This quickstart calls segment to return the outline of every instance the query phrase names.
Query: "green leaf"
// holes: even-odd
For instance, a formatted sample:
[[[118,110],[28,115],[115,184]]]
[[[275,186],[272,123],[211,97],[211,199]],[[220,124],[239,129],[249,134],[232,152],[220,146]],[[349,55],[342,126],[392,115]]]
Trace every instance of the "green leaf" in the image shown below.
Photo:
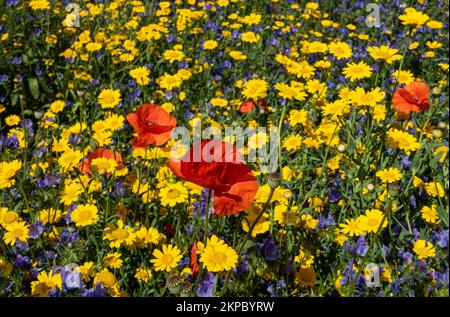
[[[39,84],[37,78],[28,78],[28,82],[30,91],[34,99],[38,99],[39,97]]]
[[[447,207],[443,207],[441,208],[437,208],[438,213],[439,217],[444,223],[447,228],[449,225],[449,212]]]
[[[28,56],[25,54],[23,54],[22,57],[23,62],[25,65],[29,65],[30,63]]]
[[[247,240],[244,245],[243,251],[245,251],[255,246],[255,243],[251,240]]]
[[[12,94],[11,98],[11,102],[12,106],[15,106],[17,103],[19,98],[19,94],[15,93],[13,94]]]

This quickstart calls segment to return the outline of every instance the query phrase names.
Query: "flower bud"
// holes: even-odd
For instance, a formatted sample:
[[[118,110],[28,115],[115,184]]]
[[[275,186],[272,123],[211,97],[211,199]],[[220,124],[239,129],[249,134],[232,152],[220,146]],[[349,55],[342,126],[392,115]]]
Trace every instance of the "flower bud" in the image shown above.
[[[270,187],[270,188],[274,189],[278,187],[279,186],[281,181],[281,177],[279,173],[270,173],[268,176],[268,183]]]

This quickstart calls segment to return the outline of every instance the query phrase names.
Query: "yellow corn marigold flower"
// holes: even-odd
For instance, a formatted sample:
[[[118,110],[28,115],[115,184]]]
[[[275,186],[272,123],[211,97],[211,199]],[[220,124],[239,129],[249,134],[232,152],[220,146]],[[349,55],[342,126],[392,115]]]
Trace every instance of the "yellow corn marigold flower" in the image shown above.
[[[380,178],[382,182],[387,183],[393,183],[397,181],[401,180],[402,176],[403,176],[399,169],[395,168],[388,168],[378,171],[376,174],[376,176]]]
[[[422,207],[421,212],[420,210],[422,218],[427,222],[433,224],[439,219],[438,216],[436,209],[436,205],[434,204],[430,207],[426,206]]]
[[[99,157],[101,158],[96,158],[92,160],[91,165],[91,170],[100,174],[104,174],[106,173],[113,174],[116,169],[118,165],[117,161],[116,160],[103,157]]]
[[[208,40],[203,43],[203,49],[207,50],[211,50],[215,49],[218,45],[218,42],[214,40]]]
[[[113,108],[118,105],[121,101],[121,97],[120,90],[107,89],[103,89],[100,93],[98,97],[98,101],[102,108],[105,109]]]
[[[0,189],[2,189],[10,187],[15,184],[15,180],[13,178],[18,171],[22,168],[22,164],[21,161],[17,160],[12,160],[14,161],[8,162],[4,161],[0,163]]]
[[[83,263],[83,265],[78,266],[78,272],[81,274],[83,281],[88,282],[91,278],[95,276],[96,272],[95,271],[94,263],[90,261],[91,262],[87,262]]]
[[[16,115],[10,115],[5,118],[5,123],[9,126],[16,126],[20,121],[20,117]]]
[[[184,54],[181,50],[166,50],[163,54],[163,58],[171,63],[175,62],[176,61],[182,61],[185,55]]]
[[[109,240],[110,242],[109,246],[112,248],[119,248],[123,244],[130,247],[134,243],[136,236],[133,229],[129,227],[124,227],[124,224],[121,218],[117,221],[117,225],[111,224],[106,227],[105,232],[103,239],[105,240]]]
[[[399,83],[405,85],[407,85],[415,81],[414,75],[409,71],[401,70],[397,70],[392,73],[392,78]]]
[[[96,285],[97,283],[101,283],[104,287],[110,290],[111,290],[117,287],[117,280],[114,274],[110,272],[105,268],[103,270],[95,274],[94,280],[93,284]]]
[[[309,253],[305,252],[303,247],[301,247],[298,255],[294,257],[294,262],[300,264],[301,268],[307,268],[311,267],[314,263],[314,256]]]
[[[147,283],[149,279],[153,276],[152,271],[149,269],[143,268],[141,267],[136,270],[134,277],[135,277],[137,281]]]
[[[230,51],[228,54],[235,60],[239,60],[239,61],[244,60],[248,59],[246,58],[248,57],[241,52],[239,51]]]
[[[58,222],[61,218],[61,210],[53,208],[48,208],[50,209],[44,209],[40,211],[39,216],[39,220],[40,220],[45,224],[50,223],[54,223]]]
[[[302,138],[299,134],[295,134],[289,136],[283,140],[283,145],[282,143],[283,148],[284,148],[289,151],[296,150],[300,149],[302,144]]]
[[[304,100],[307,96],[307,94],[301,88],[300,90],[298,86],[283,84],[285,83],[278,83],[274,86],[278,91],[278,93],[280,97],[290,100],[293,99],[300,101]]]
[[[313,230],[315,229],[318,223],[318,220],[313,217],[312,215],[307,214],[303,214],[301,215],[300,216],[300,224],[304,226],[304,227],[308,229]]]
[[[170,244],[168,245],[162,245],[162,251],[156,248],[153,252],[154,259],[150,260],[151,263],[153,263],[156,271],[164,271],[169,272],[177,266],[182,257],[182,255],[178,247]]]
[[[361,226],[361,219],[357,218],[359,219],[346,219],[344,224],[343,222],[339,225],[341,229],[342,233],[347,234],[351,236],[360,236],[363,232],[363,230]]]
[[[397,54],[398,50],[385,45],[381,45],[380,47],[372,46],[368,48],[367,49],[367,53],[368,52],[370,56],[376,60],[382,60],[386,61],[387,64],[390,64],[395,61],[398,60],[402,59],[402,56]]]
[[[209,272],[217,272],[228,271],[236,267],[238,260],[238,255],[236,251],[221,240],[218,239],[214,234],[212,237],[208,239],[207,243],[202,252],[199,260],[203,265]]]
[[[67,172],[69,172],[73,170],[78,164],[83,157],[84,156],[82,152],[78,150],[75,150],[69,149],[66,151],[59,157],[58,162],[61,167],[62,171]]]
[[[242,221],[242,229],[246,232],[250,231],[249,224],[252,226],[254,225],[254,227],[251,234],[252,237],[256,237],[257,235],[266,233],[269,229],[270,225],[270,223],[268,220],[268,215],[269,214],[265,213],[263,215],[258,221],[255,226],[254,224],[260,212],[255,208],[250,208],[247,215],[245,217],[247,221]]]
[[[256,100],[261,99],[267,97],[267,94],[268,84],[265,80],[259,79],[251,79],[243,84],[243,89],[242,93],[246,98]]]
[[[380,210],[376,209],[372,209],[370,210],[366,210],[365,214],[359,217],[358,221],[359,221],[361,229],[365,232],[369,232],[377,233],[379,229],[380,230],[386,227],[387,227],[388,223],[387,219],[384,214]]]
[[[103,258],[103,262],[105,266],[106,267],[116,269],[122,267],[123,261],[120,257],[121,257],[121,253],[117,252],[110,252]]]
[[[426,23],[426,24],[429,28],[434,29],[439,29],[443,28],[443,23],[439,21],[433,20],[431,20]]]
[[[29,226],[23,221],[19,221],[21,222],[15,222],[10,224],[5,227],[6,231],[6,232],[3,237],[4,242],[9,245],[13,246],[15,245],[17,240],[19,240],[23,242],[27,241],[29,237]]]
[[[168,91],[171,91],[181,86],[182,82],[181,78],[179,76],[175,75],[171,75],[166,73],[167,74],[165,74],[158,78],[157,82],[160,87]]]
[[[91,204],[85,204],[83,205],[81,204],[76,207],[76,209],[72,211],[71,215],[71,219],[75,224],[78,227],[82,227],[90,225],[96,224],[98,220],[98,210],[96,206]]]
[[[390,129],[387,134],[388,134],[388,144],[390,147],[395,149],[398,148],[402,150],[408,155],[412,152],[416,151],[420,149],[420,145],[417,140],[413,135],[403,131],[395,129]]]
[[[73,181],[67,182],[66,180],[64,188],[60,198],[60,202],[64,204],[66,206],[70,205],[76,201],[77,201],[80,194],[84,191],[83,186],[79,182]]]
[[[316,279],[316,275],[313,269],[309,267],[307,268],[301,268],[300,271],[295,274],[295,283],[296,283],[301,287],[312,287],[315,285]]]
[[[65,101],[61,100],[56,100],[50,104],[50,111],[56,114],[60,112],[64,109],[65,105]]]
[[[372,75],[372,70],[370,66],[365,63],[365,62],[362,61],[358,63],[348,63],[346,67],[343,70],[343,74],[344,74],[346,78],[350,79],[351,81],[355,81],[361,79],[369,77]]]
[[[33,0],[29,2],[28,5],[31,9],[35,11],[38,10],[44,10],[49,8],[50,6],[50,2],[46,0]]]
[[[374,107],[376,104],[381,102],[385,97],[385,93],[378,87],[366,92],[363,88],[359,87],[357,87],[357,88],[349,93],[349,96],[352,102],[359,106],[367,106]]]
[[[405,13],[399,16],[399,18],[402,22],[403,25],[408,25],[416,27],[419,27],[426,23],[429,19],[429,16],[419,11],[418,11],[414,8],[409,7],[405,9]]]
[[[419,259],[425,259],[429,257],[434,257],[435,255],[435,249],[432,243],[422,239],[420,239],[414,242],[413,251],[417,254]]]
[[[174,184],[170,184],[160,190],[159,195],[161,199],[161,203],[163,206],[167,206],[174,207],[176,204],[185,202],[186,201],[188,197],[188,193],[187,188],[183,186],[181,182],[178,182]]]
[[[300,124],[305,125],[308,121],[308,114],[307,110],[301,109],[303,110],[294,110],[296,109],[289,111],[289,121],[290,125],[294,127],[298,124]]]
[[[31,281],[31,292],[32,296],[47,297],[49,292],[57,289],[62,290],[62,279],[61,274],[55,274],[51,271],[48,273],[42,270],[37,277],[37,281]]]
[[[145,67],[139,67],[129,71],[129,75],[135,80],[136,80],[137,84],[143,86],[148,84],[149,82],[149,74],[150,74],[149,70]]]
[[[427,182],[429,183],[425,183],[425,189],[428,194],[432,197],[441,197],[441,198],[445,196],[445,192],[443,187],[442,186],[439,182]]]
[[[347,43],[339,41],[336,41],[329,44],[328,45],[328,49],[331,54],[335,56],[337,60],[349,58],[352,56],[352,50],[350,46]]]
[[[440,164],[441,163],[445,162],[445,160],[448,154],[449,150],[450,149],[446,146],[440,146],[434,150],[434,155],[436,156],[441,155],[439,159]]]
[[[91,43],[86,44],[86,46],[85,46],[87,51],[89,52],[93,52],[98,51],[102,48],[102,44],[100,43],[95,42],[91,42]]]
[[[243,42],[252,43],[258,43],[260,39],[260,37],[259,35],[254,33],[255,32],[248,31],[250,32],[246,32],[242,33],[241,39]]]
[[[226,107],[228,105],[228,101],[222,98],[215,98],[211,99],[211,105],[221,107]]]
[[[1,207],[0,210],[0,225],[4,227],[6,227],[6,226],[14,223],[20,220],[20,219],[19,215],[15,212],[13,211],[9,211],[8,208],[4,207]]]
[[[337,101],[326,103],[326,104],[322,109],[322,113],[324,116],[328,116],[332,119],[330,120],[335,120],[340,116],[347,115],[350,111],[350,107],[348,103],[346,101],[342,100],[335,100]]]
[[[149,228],[141,227],[138,231],[134,232],[137,240],[136,242],[138,246],[146,246],[150,244],[158,244],[161,237],[161,236],[157,229],[150,227]]]

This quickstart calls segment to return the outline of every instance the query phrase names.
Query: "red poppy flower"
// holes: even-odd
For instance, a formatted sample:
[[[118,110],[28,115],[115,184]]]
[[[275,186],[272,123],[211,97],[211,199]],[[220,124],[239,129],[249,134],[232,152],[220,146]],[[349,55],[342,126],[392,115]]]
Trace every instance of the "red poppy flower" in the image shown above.
[[[172,227],[170,224],[166,224],[164,227],[165,232],[169,234],[170,236],[174,236],[176,233],[176,232]]]
[[[240,106],[239,111],[242,113],[247,113],[252,111],[256,109],[257,107],[258,106],[262,108],[263,109],[267,108],[267,101],[268,100],[264,99],[257,103],[252,99],[250,99],[246,101]]]
[[[199,241],[196,241],[193,245],[191,249],[190,267],[193,275],[195,275],[194,276],[198,274],[200,269],[197,259],[197,253],[196,253],[198,249],[197,242]]]
[[[428,109],[430,105],[429,100],[430,89],[428,85],[424,83],[420,82],[414,82],[410,84],[396,90],[393,97],[393,104],[397,111],[397,112],[402,114],[407,115],[411,112],[419,112]]]
[[[79,164],[79,167],[78,167],[82,174],[90,174],[91,172],[90,168],[92,160],[96,159],[97,158],[103,158],[112,159],[116,161],[119,166],[123,166],[123,163],[122,158],[120,153],[115,151],[104,149],[98,149],[89,154],[88,156],[83,162]]]
[[[214,191],[214,208],[217,215],[222,216],[235,214],[244,210],[250,207],[258,189],[258,183],[250,168],[242,162],[242,157],[234,145],[218,140],[203,140],[194,145],[179,161],[169,160],[168,165],[174,173],[178,177]]]
[[[155,104],[142,104],[135,113],[131,113],[127,115],[127,120],[134,129],[138,136],[132,140],[133,147],[144,147],[151,145],[159,146],[165,144],[168,140],[172,131],[175,127],[177,123],[176,119],[168,113],[161,107]]]

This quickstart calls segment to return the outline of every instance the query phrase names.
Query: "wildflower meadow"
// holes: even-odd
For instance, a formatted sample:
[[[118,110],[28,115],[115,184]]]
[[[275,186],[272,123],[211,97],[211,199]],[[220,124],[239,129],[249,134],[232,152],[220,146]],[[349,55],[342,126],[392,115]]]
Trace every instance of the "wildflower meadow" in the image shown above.
[[[432,0],[325,0],[175,0],[169,1],[103,0],[0,0],[0,297],[304,297],[449,297],[449,107],[448,76],[449,72],[448,1]]]

